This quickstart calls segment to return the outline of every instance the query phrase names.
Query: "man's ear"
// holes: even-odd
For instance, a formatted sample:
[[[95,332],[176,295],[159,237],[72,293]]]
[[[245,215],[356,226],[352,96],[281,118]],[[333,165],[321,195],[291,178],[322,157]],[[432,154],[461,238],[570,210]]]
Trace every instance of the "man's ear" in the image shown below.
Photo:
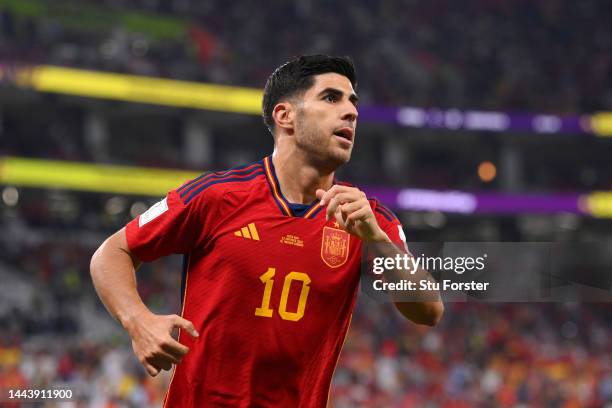
[[[282,128],[288,131],[292,131],[294,127],[295,112],[295,108],[289,101],[284,101],[276,104],[273,109],[272,116],[274,120],[276,127]]]

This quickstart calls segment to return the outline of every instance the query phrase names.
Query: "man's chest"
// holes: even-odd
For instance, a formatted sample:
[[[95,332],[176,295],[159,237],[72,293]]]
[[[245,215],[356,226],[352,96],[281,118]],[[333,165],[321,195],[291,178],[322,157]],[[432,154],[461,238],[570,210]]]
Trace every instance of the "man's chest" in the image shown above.
[[[358,239],[344,231],[332,222],[327,223],[324,219],[312,220],[261,213],[252,211],[236,212],[222,220],[209,241],[208,245],[195,266],[203,292],[209,292],[211,287],[216,292],[232,295],[222,297],[224,308],[246,310],[251,318],[270,318],[279,323],[293,321],[316,325],[322,313],[337,309],[345,302],[352,298],[359,279],[360,243]],[[219,302],[214,302],[217,308],[221,307]]]
[[[338,224],[331,221],[326,223],[324,219],[305,219],[252,211],[239,211],[217,228],[211,240],[212,245],[210,250],[223,257],[235,267],[246,269],[268,269],[269,267],[280,268],[288,272],[295,271],[326,277],[347,273],[347,268],[351,268],[353,259],[360,248],[359,240],[340,228]]]
[[[343,230],[333,221],[326,221],[322,210],[312,219],[282,215],[275,203],[269,197],[252,191],[249,195],[225,194],[214,230],[210,232],[202,260],[205,271],[201,276],[206,280],[214,280],[216,285],[235,293],[250,297],[254,290],[264,298],[269,289],[272,302],[282,303],[286,296],[290,310],[296,310],[300,296],[308,297],[308,305],[314,305],[315,299],[322,305],[334,302],[333,298],[345,296],[353,292],[359,280],[361,241]]]

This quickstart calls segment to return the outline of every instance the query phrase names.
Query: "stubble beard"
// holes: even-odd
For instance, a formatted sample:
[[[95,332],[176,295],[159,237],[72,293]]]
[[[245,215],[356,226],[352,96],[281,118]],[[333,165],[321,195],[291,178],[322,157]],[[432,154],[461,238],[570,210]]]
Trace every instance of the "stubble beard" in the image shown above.
[[[333,137],[318,126],[315,120],[306,120],[304,112],[299,112],[296,118],[296,129],[301,135],[296,137],[296,144],[306,155],[311,163],[318,168],[334,171],[349,161],[351,155],[351,151],[341,151],[340,148],[333,148],[329,137]]]

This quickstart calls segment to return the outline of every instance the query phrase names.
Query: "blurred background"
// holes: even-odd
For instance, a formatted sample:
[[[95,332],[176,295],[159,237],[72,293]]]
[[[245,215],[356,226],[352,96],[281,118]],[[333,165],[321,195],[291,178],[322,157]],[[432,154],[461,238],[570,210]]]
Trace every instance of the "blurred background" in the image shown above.
[[[591,0],[356,1],[343,3],[321,0],[249,2],[178,0],[0,0],[0,388],[71,388],[76,402],[62,406],[95,407],[161,407],[170,374],[149,379],[132,354],[129,338],[109,316],[93,291],[88,269],[91,255],[105,238],[192,176],[257,160],[272,151],[272,139],[259,117],[261,91],[269,74],[283,62],[298,54],[323,53],[352,56],[359,74],[360,125],[352,161],[339,175],[379,198],[401,218],[409,241],[509,241],[612,242],[612,95],[612,2]],[[433,330],[404,322],[392,308],[361,298],[335,374],[330,397],[331,407],[612,407],[612,308],[609,303],[448,304],[443,322]],[[180,313],[181,256],[142,266],[138,273],[140,291],[147,305],[159,313]]]

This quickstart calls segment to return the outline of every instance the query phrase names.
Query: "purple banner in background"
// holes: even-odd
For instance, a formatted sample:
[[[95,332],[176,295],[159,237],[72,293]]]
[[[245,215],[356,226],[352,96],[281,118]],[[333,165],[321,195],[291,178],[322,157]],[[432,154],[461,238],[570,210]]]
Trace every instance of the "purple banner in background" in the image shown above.
[[[582,213],[579,208],[579,194],[551,194],[547,195],[523,194],[512,195],[504,194],[484,193],[476,195],[477,201],[477,205],[476,212],[487,213],[555,213],[559,212]]]
[[[541,213],[555,213],[564,212],[580,214],[586,214],[579,208],[580,195],[576,194],[510,194],[488,193],[471,193],[459,191],[442,191],[419,189],[397,189],[372,187],[363,189],[369,197],[375,197],[385,204],[395,210],[432,211],[438,211],[450,213],[469,214],[479,213],[502,214]]]
[[[564,116],[545,114],[535,114],[513,113],[494,111],[463,111],[455,109],[448,109],[409,107],[396,108],[377,106],[366,106],[359,109],[360,119],[366,121],[394,124],[406,127],[481,131],[499,132],[512,131],[545,134],[571,133],[576,134],[591,134],[589,117],[576,115]]]

